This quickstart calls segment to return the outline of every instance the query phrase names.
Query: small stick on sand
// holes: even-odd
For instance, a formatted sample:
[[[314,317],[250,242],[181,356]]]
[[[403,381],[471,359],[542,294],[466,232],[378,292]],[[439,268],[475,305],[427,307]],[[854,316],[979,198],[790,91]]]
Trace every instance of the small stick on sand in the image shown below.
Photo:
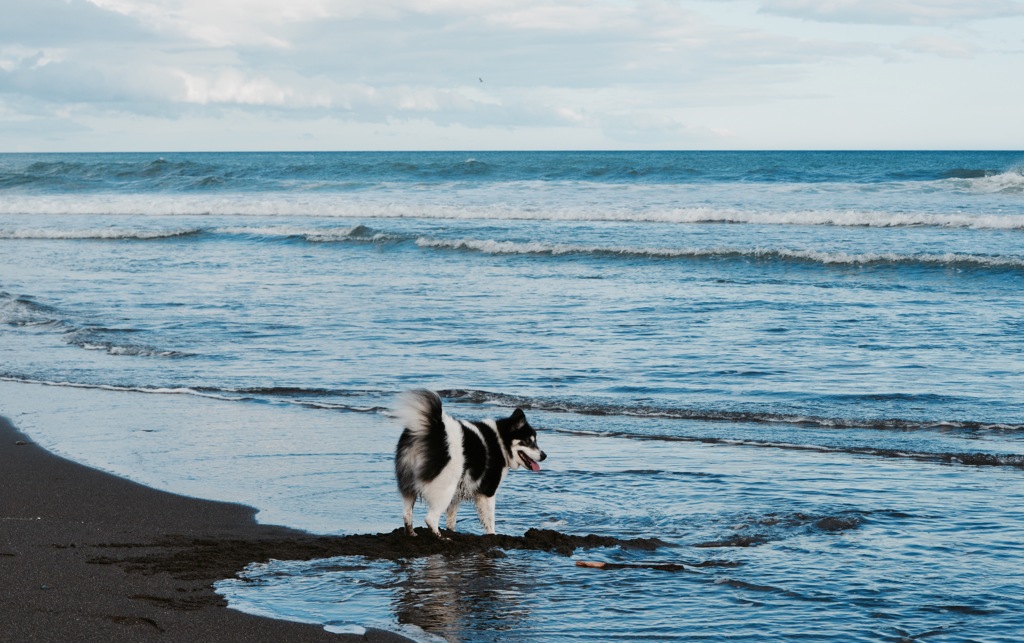
[[[653,569],[663,571],[686,571],[686,566],[675,563],[665,563],[661,564],[651,563],[637,563],[633,564],[613,563],[609,563],[598,561],[581,561],[576,561],[576,567],[603,569]]]

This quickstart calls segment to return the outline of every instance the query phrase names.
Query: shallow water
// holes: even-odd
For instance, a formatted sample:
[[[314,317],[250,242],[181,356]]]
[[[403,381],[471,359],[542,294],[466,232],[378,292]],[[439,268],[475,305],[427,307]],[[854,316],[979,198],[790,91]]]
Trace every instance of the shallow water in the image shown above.
[[[499,531],[516,534],[538,525],[567,532],[659,537],[672,545],[654,552],[578,551],[573,558],[637,564],[682,563],[687,571],[583,569],[556,555],[511,551],[506,558],[427,559],[399,564],[349,560],[272,563],[220,584],[233,606],[347,629],[368,624],[454,640],[856,639],[1015,640],[1021,631],[1024,444],[1024,153],[414,154],[0,155],[0,410],[46,447],[159,488],[256,506],[261,520],[326,533],[389,531],[401,523],[390,458],[399,430],[387,412],[398,392],[413,386],[439,389],[451,413],[475,419],[525,408],[549,457],[540,473],[510,475],[498,498]],[[467,506],[459,530],[480,530]]]

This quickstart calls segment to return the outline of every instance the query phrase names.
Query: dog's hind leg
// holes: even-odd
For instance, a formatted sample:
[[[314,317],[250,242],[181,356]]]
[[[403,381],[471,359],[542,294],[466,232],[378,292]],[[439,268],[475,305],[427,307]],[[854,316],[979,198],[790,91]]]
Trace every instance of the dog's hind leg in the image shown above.
[[[447,510],[446,517],[446,529],[449,531],[456,531],[457,516],[460,500],[457,495],[452,501]]]
[[[481,523],[484,529],[486,534],[495,534],[495,496],[487,496],[483,494],[478,494],[475,499],[476,509]]]
[[[434,534],[440,538],[444,538],[440,532],[439,523],[443,505],[441,504],[435,504],[433,505],[428,503],[428,512],[425,521],[428,527]]]
[[[403,494],[403,517],[406,533],[410,536],[417,536],[413,528],[413,510],[416,499],[416,495],[407,495]]]
[[[421,496],[428,506],[428,510],[426,518],[426,523],[433,533],[440,538],[445,538],[440,534],[439,525],[441,514],[451,505],[455,498],[461,472],[461,462],[451,463],[443,470],[441,474],[424,486]]]

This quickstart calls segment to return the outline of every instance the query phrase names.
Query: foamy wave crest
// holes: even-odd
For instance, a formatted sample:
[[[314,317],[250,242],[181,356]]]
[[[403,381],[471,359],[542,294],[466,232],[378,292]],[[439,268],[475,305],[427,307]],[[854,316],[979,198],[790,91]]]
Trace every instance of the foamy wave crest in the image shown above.
[[[760,211],[710,207],[664,207],[664,195],[657,196],[656,202],[646,202],[645,197],[631,198],[625,203],[617,193],[605,206],[567,204],[558,201],[546,204],[507,202],[505,196],[498,196],[488,205],[454,205],[450,203],[402,202],[401,197],[385,202],[347,195],[309,195],[290,193],[265,193],[261,194],[209,195],[87,195],[9,196],[0,201],[0,214],[26,215],[41,214],[63,215],[168,216],[264,216],[337,218],[358,220],[377,219],[596,221],[680,224],[724,223],[734,224],[863,227],[925,227],[1010,230],[1024,230],[1024,214],[988,214],[982,215],[843,210]],[[946,179],[961,182],[1006,180],[1015,186],[1012,172],[1006,178]],[[536,188],[524,185],[521,194],[536,194]],[[294,235],[317,234],[314,230],[296,230]],[[45,231],[47,235],[70,234],[64,231]],[[184,230],[178,234],[190,234],[198,231]]]
[[[972,192],[991,194],[995,193],[1012,194],[1024,193],[1024,165],[1002,173],[978,177],[946,179],[942,182],[952,185],[956,188]]]
[[[273,239],[282,238],[296,238],[305,240],[312,243],[324,243],[350,241],[377,242],[396,240],[402,238],[396,235],[375,231],[363,225],[356,225],[351,227],[334,229],[324,228],[312,228],[298,226],[232,227],[217,228],[212,231],[217,234],[235,235],[259,238]]]
[[[163,349],[139,343],[121,342],[106,338],[106,336],[126,333],[132,331],[112,331],[101,329],[86,328],[72,330],[66,333],[63,338],[68,344],[88,350],[103,351],[110,355],[121,356],[155,357],[172,358],[189,357],[193,354],[180,351]]]
[[[0,239],[25,240],[44,240],[48,239],[61,240],[152,240],[184,237],[198,235],[203,231],[199,228],[182,228],[166,230],[147,230],[112,228],[67,230],[42,228],[34,229],[8,229],[0,230]]]
[[[5,292],[0,292],[0,323],[12,326],[57,326],[62,325],[58,314],[53,308],[36,302],[31,298],[24,296],[15,296]]]
[[[236,401],[236,398],[214,394],[186,387],[126,386],[102,384],[92,384],[63,381],[51,381],[13,375],[0,375],[0,381],[58,387],[138,393],[172,395],[187,395],[227,401]]]
[[[263,403],[269,400],[277,403],[315,409],[332,410],[359,413],[385,413],[389,411],[387,407],[372,405],[354,405],[315,399],[329,396],[344,397],[364,394],[353,391],[283,387],[225,388],[201,386],[193,387],[182,386],[178,387],[116,385],[39,379],[18,374],[0,374],[0,381],[58,387],[160,395],[182,395],[199,397],[229,402],[245,403],[256,401]],[[395,394],[389,393],[390,398]]]
[[[763,248],[739,248],[721,247],[699,248],[658,248],[611,246],[590,246],[570,244],[555,244],[540,242],[521,242],[467,239],[436,239],[421,237],[415,241],[419,247],[478,252],[492,254],[544,255],[549,256],[574,255],[613,256],[668,259],[735,258],[739,259],[803,261],[824,264],[852,265],[889,264],[911,264],[955,267],[1024,268],[1024,258],[974,255],[957,253],[904,255],[896,253],[854,253]]]
[[[756,212],[734,211],[716,211],[708,209],[686,209],[657,214],[648,217],[650,222],[678,223],[720,223],[741,224],[895,228],[902,227],[929,227],[986,230],[1024,230],[1024,216],[1014,215],[981,215],[906,213],[859,211],[828,211]]]
[[[834,429],[865,429],[901,431],[930,430],[950,431],[954,430],[1014,433],[1024,432],[1024,424],[998,424],[969,420],[926,421],[897,418],[888,419],[828,417],[778,413],[632,404],[626,405],[568,399],[556,399],[536,398],[471,389],[438,390],[439,395],[447,400],[478,405],[492,405],[529,410],[599,416],[616,416],[716,422],[771,424],[783,424]],[[621,435],[646,438],[650,435],[625,433]]]

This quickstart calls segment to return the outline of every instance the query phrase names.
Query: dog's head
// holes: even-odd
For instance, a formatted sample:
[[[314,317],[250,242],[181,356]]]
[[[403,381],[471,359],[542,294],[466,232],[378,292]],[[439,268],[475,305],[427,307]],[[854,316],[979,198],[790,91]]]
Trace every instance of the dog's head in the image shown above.
[[[502,433],[512,457],[510,469],[524,468],[539,471],[541,466],[537,463],[546,459],[546,454],[538,448],[536,431],[528,423],[523,411],[517,408],[509,418],[501,423],[504,429]]]

